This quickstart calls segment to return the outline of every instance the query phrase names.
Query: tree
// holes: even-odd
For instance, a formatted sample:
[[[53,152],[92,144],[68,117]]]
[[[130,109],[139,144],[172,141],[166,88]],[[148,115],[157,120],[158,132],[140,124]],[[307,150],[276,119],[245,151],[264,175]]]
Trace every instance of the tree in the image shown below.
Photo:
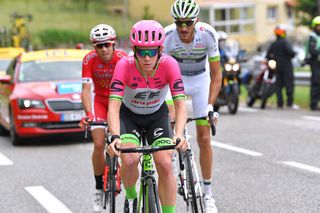
[[[320,0],[298,0],[298,4],[296,9],[304,14],[305,15],[301,16],[301,23],[305,25],[310,25],[311,21],[313,18],[314,17],[320,15]]]

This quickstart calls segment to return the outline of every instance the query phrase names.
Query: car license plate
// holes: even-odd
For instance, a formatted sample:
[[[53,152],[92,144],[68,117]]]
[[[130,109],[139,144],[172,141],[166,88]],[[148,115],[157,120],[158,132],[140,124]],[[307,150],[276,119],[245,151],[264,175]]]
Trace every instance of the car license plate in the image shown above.
[[[72,111],[74,112],[65,113],[61,114],[61,121],[80,121],[82,118],[83,117],[85,116],[85,112],[83,111]]]

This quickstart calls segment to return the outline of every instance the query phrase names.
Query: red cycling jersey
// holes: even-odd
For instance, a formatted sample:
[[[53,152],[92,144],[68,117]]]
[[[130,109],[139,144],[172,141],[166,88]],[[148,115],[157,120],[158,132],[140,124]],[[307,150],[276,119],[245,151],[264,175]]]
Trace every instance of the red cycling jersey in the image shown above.
[[[84,58],[82,64],[82,83],[91,83],[94,87],[94,93],[100,95],[105,96],[109,96],[109,87],[112,77],[116,63],[124,56],[126,56],[126,53],[120,50],[114,50],[114,52],[113,56],[109,62],[105,63],[98,55],[94,49],[93,51],[89,52]]]
[[[93,86],[92,103],[92,108],[91,110],[94,116],[94,121],[104,121],[107,119],[108,103],[109,91],[109,87],[112,77],[116,63],[124,56],[126,56],[125,52],[119,50],[115,50],[113,56],[109,62],[105,63],[98,55],[94,49],[84,57],[82,65],[82,83],[89,83]]]

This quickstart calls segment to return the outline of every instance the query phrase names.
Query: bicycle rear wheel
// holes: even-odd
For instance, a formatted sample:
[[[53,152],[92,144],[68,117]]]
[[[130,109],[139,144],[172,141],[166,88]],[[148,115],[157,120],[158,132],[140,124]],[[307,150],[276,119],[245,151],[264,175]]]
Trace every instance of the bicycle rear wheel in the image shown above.
[[[186,185],[188,193],[188,197],[187,199],[191,207],[193,213],[200,213],[204,212],[203,203],[203,198],[201,193],[200,192],[200,183],[198,179],[197,181],[196,169],[194,165],[193,167],[193,162],[191,158],[192,154],[190,150],[185,151],[184,159],[186,164],[186,168],[187,172],[186,173],[187,185]]]

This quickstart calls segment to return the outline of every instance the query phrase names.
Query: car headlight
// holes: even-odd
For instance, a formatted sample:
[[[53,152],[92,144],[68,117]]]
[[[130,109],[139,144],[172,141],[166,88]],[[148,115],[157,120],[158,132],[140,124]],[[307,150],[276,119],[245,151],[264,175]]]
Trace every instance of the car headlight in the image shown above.
[[[232,66],[233,71],[238,71],[240,69],[240,65],[237,63]]]
[[[232,70],[232,65],[230,64],[225,64],[225,70],[229,72],[230,71]]]
[[[44,103],[40,100],[24,99],[20,99],[18,100],[19,108],[22,109],[28,109],[33,108],[44,109],[45,107]]]

